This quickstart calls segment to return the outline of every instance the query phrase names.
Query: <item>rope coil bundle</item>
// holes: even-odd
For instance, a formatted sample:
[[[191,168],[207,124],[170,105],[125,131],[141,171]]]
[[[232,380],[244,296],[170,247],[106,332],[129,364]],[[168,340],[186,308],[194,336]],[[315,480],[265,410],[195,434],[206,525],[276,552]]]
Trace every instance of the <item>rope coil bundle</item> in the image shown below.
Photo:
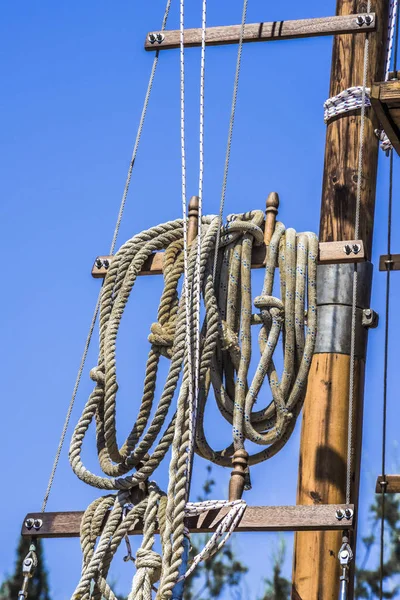
[[[188,569],[186,576],[205,558],[217,551],[237,525],[247,505],[241,498],[242,462],[246,463],[245,439],[267,447],[249,458],[248,464],[255,464],[275,454],[290,437],[305,394],[307,376],[316,336],[316,267],[318,240],[314,234],[299,234],[277,222],[267,253],[263,291],[254,303],[259,312],[253,315],[251,287],[251,260],[252,246],[263,242],[263,211],[253,211],[230,216],[220,233],[217,276],[214,281],[213,262],[219,225],[219,217],[201,217],[200,283],[205,312],[201,333],[198,407],[192,444],[198,454],[221,465],[233,465],[233,499],[211,503],[187,503],[188,461],[191,452],[189,430],[192,416],[188,400],[189,384],[188,353],[194,350],[186,345],[185,287],[179,295],[178,286],[183,273],[183,220],[171,221],[145,231],[125,243],[113,258],[103,286],[100,308],[100,351],[97,365],[90,373],[96,385],[75,428],[70,447],[70,462],[74,471],[81,480],[97,488],[117,492],[95,500],[86,511],[81,530],[83,561],[82,576],[72,598],[116,598],[106,580],[113,555],[131,527],[138,520],[142,520],[144,531],[142,546],[136,557],[136,573],[129,598],[151,599],[155,582],[160,580],[156,599],[171,598],[182,560],[182,543],[186,535],[184,518],[212,508],[229,507],[218,529]],[[164,285],[156,323],[152,324],[142,399],[137,419],[123,445],[119,448],[116,438],[116,403],[118,388],[116,361],[116,343],[122,316],[143,263],[154,251],[165,250],[163,267]],[[233,444],[222,451],[214,451],[207,442],[204,431],[204,415],[212,386],[221,415],[233,426]],[[97,452],[103,477],[86,469],[81,457],[82,443],[93,419],[96,423]],[[259,340],[261,356],[253,381],[247,383],[251,354],[251,324],[261,325]],[[170,448],[169,487],[166,495],[149,479]],[[190,307],[195,301],[197,243],[189,247],[187,282]],[[160,356],[170,359],[169,372],[151,420]],[[256,412],[252,409],[266,378],[272,390],[272,401],[267,407]],[[284,350],[284,369],[280,380],[273,361],[273,354],[282,333]],[[275,271],[279,266],[282,301],[272,295]],[[153,550],[155,527],[161,531],[162,557]],[[175,409],[172,405],[181,374],[182,378]]]

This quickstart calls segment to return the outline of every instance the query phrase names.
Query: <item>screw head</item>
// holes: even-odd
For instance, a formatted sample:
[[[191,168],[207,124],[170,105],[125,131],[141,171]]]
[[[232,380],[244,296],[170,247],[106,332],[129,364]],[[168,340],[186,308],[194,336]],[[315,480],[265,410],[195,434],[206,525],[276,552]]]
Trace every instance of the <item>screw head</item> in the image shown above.
[[[353,510],[349,508],[346,508],[345,511],[345,515],[346,519],[350,520],[353,516]]]
[[[102,264],[104,265],[102,266],[106,269],[108,269],[108,268],[110,264],[110,262],[106,259],[105,259]]]
[[[352,250],[356,255],[360,252],[361,248],[362,247],[358,244],[353,244],[352,246]]]
[[[42,527],[43,523],[44,522],[40,519],[35,519],[33,524],[33,528],[36,530],[38,530]]]
[[[346,244],[343,249],[346,255],[350,255],[352,251],[352,249],[350,245],[348,244]]]
[[[367,25],[370,25],[372,23],[373,19],[374,18],[370,15],[366,15],[365,17],[365,21]]]
[[[164,41],[165,37],[164,34],[160,33],[159,32],[156,36],[156,41],[160,44]]]
[[[341,509],[337,509],[335,515],[336,513],[336,517],[338,520],[342,520],[344,518],[345,514],[343,510]]]
[[[102,262],[100,258],[97,258],[95,262],[95,266],[100,269],[102,266]]]
[[[364,17],[362,15],[358,15],[356,21],[359,26],[360,26],[364,25],[365,21]]]
[[[156,35],[154,33],[150,33],[148,36],[148,39],[151,44],[154,44],[156,40]]]
[[[30,518],[25,521],[25,527],[28,529],[32,529],[32,528],[34,525],[34,519]]]

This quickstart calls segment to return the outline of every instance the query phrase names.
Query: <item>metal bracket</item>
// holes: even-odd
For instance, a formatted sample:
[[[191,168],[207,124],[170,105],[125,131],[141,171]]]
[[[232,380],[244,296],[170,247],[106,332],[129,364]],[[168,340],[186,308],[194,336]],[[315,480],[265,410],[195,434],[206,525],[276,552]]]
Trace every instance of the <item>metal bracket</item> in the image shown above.
[[[370,309],[363,309],[362,319],[362,323],[363,327],[372,328],[377,328],[379,323],[379,315],[374,310],[369,308]]]
[[[379,271],[385,271],[400,270],[400,254],[392,254],[390,255],[381,255],[379,263]]]

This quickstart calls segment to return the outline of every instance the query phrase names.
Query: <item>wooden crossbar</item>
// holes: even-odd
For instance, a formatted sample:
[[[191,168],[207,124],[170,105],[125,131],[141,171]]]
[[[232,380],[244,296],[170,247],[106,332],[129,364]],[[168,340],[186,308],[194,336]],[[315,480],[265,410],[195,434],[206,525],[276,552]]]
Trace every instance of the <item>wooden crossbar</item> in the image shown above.
[[[365,261],[365,254],[363,240],[351,240],[340,242],[321,242],[319,245],[319,255],[318,260],[319,264],[323,264],[356,263]],[[151,255],[145,262],[139,275],[157,275],[162,274],[164,252],[158,252]],[[91,272],[93,278],[105,278],[107,271],[112,260],[112,256],[99,256],[96,259]],[[252,258],[252,269],[264,268],[267,248],[265,245],[253,247]],[[345,251],[345,246],[349,246],[350,249],[354,246],[360,247],[356,255],[352,250],[347,255]]]
[[[328,530],[352,530],[354,518],[337,518],[337,511],[344,511],[349,508],[354,514],[354,505],[312,505],[310,506],[248,506],[236,530],[240,532],[295,531]],[[24,521],[21,532],[22,536],[34,536],[44,538],[54,538],[79,537],[80,526],[84,512],[50,512],[48,513],[28,513]],[[210,510],[199,516],[187,518],[186,525],[192,533],[214,532],[216,528],[227,511],[227,508]],[[26,524],[29,519],[35,520],[40,519],[43,523],[39,529],[27,528]],[[138,535],[143,533],[142,523],[138,523],[129,531],[129,535]]]
[[[382,487],[381,482],[386,480],[385,493],[400,493],[400,475],[386,475],[384,479],[381,474],[377,479],[375,492],[378,493],[382,493]]]
[[[375,13],[367,14],[363,13],[351,15],[281,21],[253,23],[245,25],[243,42],[248,43],[333,35],[371,31],[376,30],[376,22]],[[180,44],[180,30],[169,30],[162,32],[150,32],[146,38],[145,49],[149,51],[176,49]],[[210,27],[206,29],[206,45],[220,45],[235,44],[239,42],[241,25]],[[184,33],[184,41],[185,47],[197,47],[201,45],[201,28],[186,29]]]

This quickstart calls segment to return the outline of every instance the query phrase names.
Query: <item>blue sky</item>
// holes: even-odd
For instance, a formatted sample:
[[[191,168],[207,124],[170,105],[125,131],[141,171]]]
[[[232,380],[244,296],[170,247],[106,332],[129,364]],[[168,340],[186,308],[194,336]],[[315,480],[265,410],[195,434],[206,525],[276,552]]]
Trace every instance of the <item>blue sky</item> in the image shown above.
[[[17,0],[3,4],[0,38],[2,93],[0,97],[1,139],[1,170],[0,241],[2,261],[1,334],[0,356],[3,412],[0,427],[2,466],[0,576],[12,569],[15,546],[23,517],[29,509],[39,511],[100,283],[89,276],[94,257],[108,252],[152,60],[142,47],[147,32],[159,28],[165,1],[140,2],[87,0],[83,3],[23,2]],[[269,191],[278,191],[281,197],[280,220],[299,231],[318,230],[325,133],[322,106],[329,89],[331,38],[246,45],[244,49],[225,213],[262,208]],[[179,61],[178,51],[162,53],[118,244],[142,229],[180,216]],[[204,201],[206,214],[218,211],[237,47],[208,48],[206,62],[205,179]],[[118,417],[120,440],[127,433],[141,389],[149,328],[155,317],[162,282],[156,277],[140,279],[127,315],[118,348],[123,383]],[[383,343],[384,275],[375,270],[372,307],[383,317],[378,329],[370,333],[364,418],[364,440],[361,485],[361,533],[368,531],[366,512],[373,495],[375,477],[380,470],[380,434]],[[253,489],[245,499],[252,504],[295,504],[300,427],[279,456],[252,470]],[[50,540],[44,545],[55,599],[68,599],[79,575],[80,555],[78,540]],[[196,194],[198,175],[198,130],[199,50],[190,48],[186,54],[188,195]],[[248,22],[327,16],[335,13],[335,0],[275,3],[249,0]],[[250,598],[257,595],[276,542],[276,535],[248,534],[234,537],[238,554],[253,567],[246,583]],[[82,510],[97,495],[71,474],[65,445],[48,510]],[[391,327],[392,351],[390,364],[388,454],[395,463],[398,433],[395,379],[396,341],[400,332],[398,313],[393,310]],[[385,250],[388,174],[388,160],[380,156],[373,263]],[[239,23],[242,1],[209,1],[208,25]],[[117,560],[112,573],[120,591],[128,590],[132,566]],[[74,424],[92,387],[86,369],[72,418]],[[186,26],[200,26],[201,1],[187,3]],[[215,469],[217,498],[227,497],[228,472]],[[208,420],[211,441],[230,434],[229,428]],[[200,489],[206,463],[197,460],[193,494]],[[177,2],[173,2],[169,27],[178,27]],[[96,363],[96,335],[88,359],[88,370]],[[86,445],[84,457],[94,466],[94,446]],[[395,182],[394,223],[398,223],[398,186]],[[261,273],[253,274],[254,296],[261,287]],[[399,294],[400,278],[393,274],[392,296]],[[393,249],[400,252],[400,235],[394,226]],[[286,536],[288,545],[287,573],[290,573],[291,536]],[[165,473],[158,473],[158,480],[165,486]]]

